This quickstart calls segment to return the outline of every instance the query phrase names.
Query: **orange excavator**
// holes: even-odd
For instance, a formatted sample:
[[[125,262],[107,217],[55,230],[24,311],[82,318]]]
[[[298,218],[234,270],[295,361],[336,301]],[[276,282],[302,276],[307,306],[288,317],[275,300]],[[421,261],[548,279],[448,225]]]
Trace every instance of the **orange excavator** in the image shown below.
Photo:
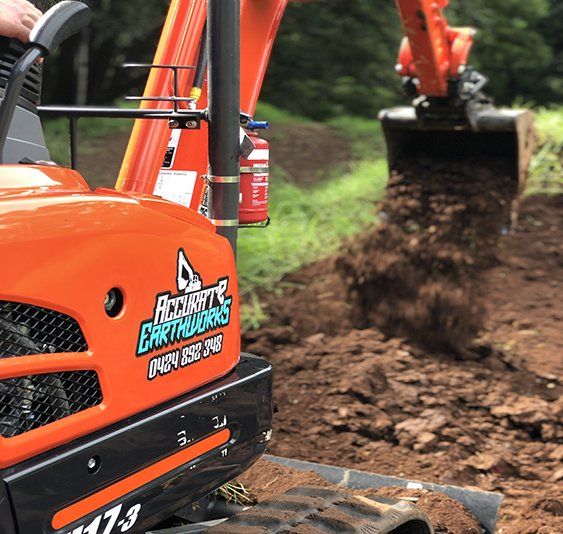
[[[235,243],[239,225],[267,222],[268,147],[254,132],[266,126],[253,118],[274,39],[288,0],[172,0],[153,65],[130,65],[149,70],[148,83],[139,108],[39,107],[41,87],[40,61],[90,22],[90,10],[83,2],[62,1],[42,16],[27,45],[8,39],[0,40],[0,417],[0,534],[113,534],[119,532],[143,532],[240,475],[264,453],[272,432],[272,366],[261,358],[241,353]],[[525,146],[518,134],[530,125],[526,113],[496,110],[480,92],[485,79],[467,65],[474,30],[449,28],[441,12],[446,0],[404,0],[397,2],[406,33],[397,69],[416,98],[414,107],[383,111],[382,119],[388,137],[391,164],[405,145],[438,131],[466,136],[501,135],[514,160],[515,184],[523,184]],[[91,190],[75,169],[77,122],[83,116],[132,118],[137,120],[115,189]],[[72,169],[51,163],[38,114],[70,118]],[[368,532],[432,532],[424,516],[380,502],[390,513],[378,513],[385,526]]]

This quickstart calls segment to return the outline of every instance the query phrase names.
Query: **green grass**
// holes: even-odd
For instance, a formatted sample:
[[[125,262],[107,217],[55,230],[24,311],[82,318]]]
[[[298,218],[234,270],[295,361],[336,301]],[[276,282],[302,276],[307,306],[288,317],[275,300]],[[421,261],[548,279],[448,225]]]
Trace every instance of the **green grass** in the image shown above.
[[[272,225],[265,229],[249,229],[241,231],[239,246],[239,257],[241,289],[243,293],[248,293],[261,286],[271,291],[286,273],[293,271],[310,262],[334,252],[344,239],[357,233],[374,220],[375,214],[374,202],[382,196],[387,181],[387,168],[384,160],[372,162],[360,162],[350,174],[320,184],[312,189],[304,190],[292,184],[274,182],[271,189],[271,211]]]
[[[368,119],[359,117],[345,117],[333,118],[326,123],[349,138],[352,142],[353,156],[358,160],[380,158],[386,157],[386,150],[385,141],[382,128],[380,123],[376,118],[372,119]]]
[[[563,107],[550,109],[544,108],[536,111],[536,123],[538,143],[538,149],[532,161],[530,175],[526,191],[526,195],[541,194],[555,195],[563,193]]]
[[[304,123],[312,123],[311,119],[304,117],[295,115],[287,111],[267,103],[259,102],[254,115],[254,119],[269,122],[273,125],[291,124]]]
[[[335,252],[345,239],[359,232],[376,219],[375,202],[382,196],[387,180],[387,166],[384,159],[357,163],[351,172],[343,176],[320,184],[311,189],[305,190],[291,184],[273,181],[270,200],[272,225],[264,230],[252,229],[242,230],[239,242],[239,274],[241,293],[247,302],[242,311],[243,324],[247,328],[257,328],[266,318],[256,294],[258,287],[272,292],[286,273],[294,271],[307,264]]]

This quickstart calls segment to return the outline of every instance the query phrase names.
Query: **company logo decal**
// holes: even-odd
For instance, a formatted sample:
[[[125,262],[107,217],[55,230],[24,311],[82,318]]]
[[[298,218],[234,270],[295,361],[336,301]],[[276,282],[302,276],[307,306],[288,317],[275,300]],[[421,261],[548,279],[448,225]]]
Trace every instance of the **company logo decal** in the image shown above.
[[[160,350],[173,344],[180,343],[222,328],[229,324],[231,315],[232,297],[227,295],[229,281],[228,277],[221,278],[211,285],[205,287],[201,276],[192,266],[182,248],[178,252],[176,282],[178,293],[174,295],[170,292],[158,294],[156,298],[153,317],[141,324],[137,346],[137,356],[142,356]]]

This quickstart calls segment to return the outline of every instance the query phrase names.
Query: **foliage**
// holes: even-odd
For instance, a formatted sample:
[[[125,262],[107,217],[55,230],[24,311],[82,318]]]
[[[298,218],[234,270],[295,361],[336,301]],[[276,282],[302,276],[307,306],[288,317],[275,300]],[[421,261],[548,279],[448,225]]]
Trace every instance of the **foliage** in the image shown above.
[[[529,195],[541,193],[546,194],[563,194],[563,107],[552,109],[541,109],[536,112],[536,122],[538,142],[538,149],[532,161],[530,176],[525,194]]]
[[[126,1],[120,0],[88,0],[84,2],[92,7],[93,19],[89,31],[82,35],[89,42],[89,78],[88,83],[89,103],[95,104],[112,102],[123,95],[141,95],[147,75],[147,69],[122,69],[122,65],[127,62],[151,63],[156,47],[168,5],[161,0]],[[73,103],[76,86],[76,54],[81,37],[76,36],[65,43],[54,58],[46,60],[44,101],[50,103]]]
[[[563,8],[553,0],[502,0],[457,0],[451,2],[452,19],[459,24],[474,26],[478,31],[473,57],[475,66],[489,78],[488,90],[501,104],[511,104],[518,95],[539,103],[563,98],[563,86],[557,72],[556,46],[557,32],[563,30],[561,23]]]
[[[345,114],[374,118],[380,108],[405,101],[394,68],[402,31],[394,2],[383,0],[332,0],[289,4],[274,51],[264,90],[264,99],[297,114],[323,120]],[[480,30],[473,61],[490,79],[489,89],[500,103],[511,103],[518,94],[539,104],[563,100],[563,4],[558,0],[452,0],[447,13],[455,23],[475,26]],[[88,84],[89,103],[108,103],[125,94],[141,94],[146,78],[146,71],[124,71],[119,67],[126,61],[151,62],[168,4],[162,0],[145,0],[141,2],[126,2],[122,0],[86,0],[93,9],[94,19],[91,29],[82,36],[89,44],[90,70]],[[80,40],[78,36],[65,44],[55,60],[47,59],[45,103],[72,103],[76,88],[76,50]],[[44,8],[55,0],[35,0]]]
[[[337,116],[347,113],[358,116],[375,117],[380,107],[397,103],[397,96],[400,92],[400,83],[394,72],[394,66],[401,33],[394,3],[380,0],[338,0],[330,2],[289,4],[274,51],[264,90],[264,99],[291,111],[318,119]]]

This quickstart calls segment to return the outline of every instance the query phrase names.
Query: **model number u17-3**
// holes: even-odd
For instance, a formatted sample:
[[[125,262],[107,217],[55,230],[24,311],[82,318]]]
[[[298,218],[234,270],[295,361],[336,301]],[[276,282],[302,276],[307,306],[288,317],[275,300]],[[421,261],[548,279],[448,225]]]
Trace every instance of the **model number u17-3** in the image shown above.
[[[223,334],[217,334],[200,341],[186,345],[182,347],[154,357],[149,360],[147,377],[149,381],[161,376],[165,376],[173,372],[197,363],[204,359],[218,354],[222,351],[223,345]]]
[[[136,504],[130,508],[122,519],[119,519],[124,505],[120,504],[97,516],[92,522],[87,525],[82,525],[67,533],[68,534],[110,534],[114,532],[127,532],[135,525],[141,508],[141,504]]]

